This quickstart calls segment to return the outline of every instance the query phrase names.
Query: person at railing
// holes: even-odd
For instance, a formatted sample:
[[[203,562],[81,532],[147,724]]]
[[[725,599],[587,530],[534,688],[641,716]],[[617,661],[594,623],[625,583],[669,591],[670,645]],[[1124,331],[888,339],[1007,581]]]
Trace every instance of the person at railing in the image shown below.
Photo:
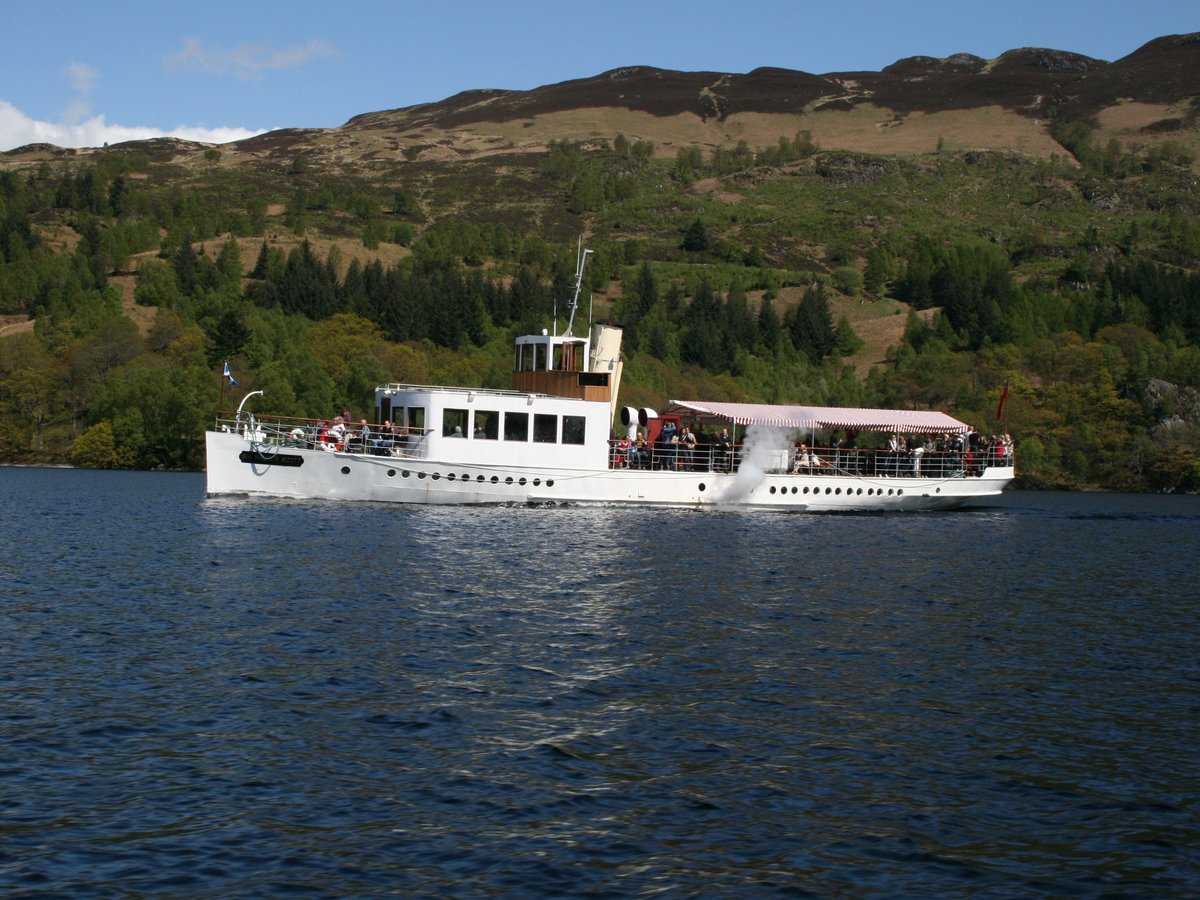
[[[344,448],[347,431],[346,420],[341,416],[337,416],[329,430],[328,434],[331,437],[336,449],[340,450]]]
[[[330,426],[324,421],[317,422],[316,441],[316,446],[324,450],[333,450],[336,443],[336,439],[331,432]]]
[[[896,432],[889,435],[885,452],[883,454],[882,467],[884,476],[893,476],[899,474],[900,458],[904,450],[902,437]]]
[[[375,438],[373,439],[371,452],[376,455],[389,455],[394,442],[395,434],[393,427],[390,420],[385,420],[381,426]]]
[[[677,468],[678,437],[676,423],[668,419],[663,425],[657,441],[656,452],[660,468],[673,470]]]
[[[630,468],[645,468],[648,461],[648,457],[644,434],[638,430],[636,437],[631,446],[628,453],[628,463]]]
[[[733,448],[733,444],[727,428],[723,428],[721,433],[716,442],[716,463],[719,470],[727,472],[731,470]]]
[[[1013,440],[1010,434],[1004,433],[998,437],[997,446],[998,450],[997,455],[997,465],[1007,467],[1013,465],[1014,453]]]
[[[689,471],[694,470],[696,461],[695,457],[695,453],[697,445],[697,439],[695,435],[688,426],[684,426],[679,437],[681,458],[680,463],[680,468]]]
[[[913,476],[920,476],[922,473],[922,460],[928,449],[927,443],[914,436],[910,440],[909,445],[911,449],[910,451],[912,472]]]
[[[792,470],[792,474],[812,474],[824,466],[824,462],[820,457],[810,450],[805,443],[801,443],[798,448],[796,453]]]
[[[630,466],[630,462],[629,458],[633,445],[631,441],[627,438],[616,439],[610,437],[610,447],[611,451],[610,468],[625,468]]]
[[[365,418],[360,420],[357,430],[350,433],[347,439],[347,450],[350,451],[352,444],[359,453],[366,453],[370,451],[371,446],[370,442],[372,433]]]

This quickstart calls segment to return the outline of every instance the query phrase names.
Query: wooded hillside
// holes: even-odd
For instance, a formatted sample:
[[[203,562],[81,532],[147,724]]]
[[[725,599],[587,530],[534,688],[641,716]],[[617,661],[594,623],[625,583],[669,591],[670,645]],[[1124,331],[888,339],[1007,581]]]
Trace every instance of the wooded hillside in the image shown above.
[[[627,364],[621,404],[658,407],[670,397],[945,409],[985,432],[1011,431],[1024,484],[1192,491],[1200,488],[1200,186],[1194,73],[1200,42],[1187,36],[1162,39],[1116,63],[1021,50],[995,61],[916,59],[852,78],[763,70],[744,77],[636,69],[518,94],[459,97],[435,105],[358,117],[337,130],[277,133],[218,148],[161,140],[77,152],[36,145],[0,155],[0,455],[7,462],[186,468],[203,466],[203,432],[219,403],[226,359],[240,383],[224,400],[261,388],[270,412],[325,417],[343,406],[367,415],[375,384],[387,380],[508,387],[512,337],[562,314],[579,236],[596,252],[587,274],[595,317],[624,325]],[[1007,422],[996,422],[997,398],[1008,384]],[[613,104],[614,82],[630,100]]]

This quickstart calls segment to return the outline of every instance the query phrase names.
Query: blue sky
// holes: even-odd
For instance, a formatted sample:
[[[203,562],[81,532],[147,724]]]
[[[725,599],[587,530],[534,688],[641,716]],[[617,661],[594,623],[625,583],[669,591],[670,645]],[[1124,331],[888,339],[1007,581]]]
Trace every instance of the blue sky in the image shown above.
[[[971,53],[988,59],[1015,47],[1050,47],[1114,61],[1161,35],[1200,31],[1200,3],[1195,0],[802,0],[613,0],[585,5],[543,0],[390,0],[207,0],[198,4],[140,0],[110,4],[88,0],[61,0],[57,3],[17,3],[5,9],[0,63],[0,151],[40,140],[73,148],[169,134],[219,143],[282,127],[334,127],[361,113],[432,102],[472,88],[527,89],[630,65],[741,73],[765,65],[817,73],[879,69],[905,56]]]

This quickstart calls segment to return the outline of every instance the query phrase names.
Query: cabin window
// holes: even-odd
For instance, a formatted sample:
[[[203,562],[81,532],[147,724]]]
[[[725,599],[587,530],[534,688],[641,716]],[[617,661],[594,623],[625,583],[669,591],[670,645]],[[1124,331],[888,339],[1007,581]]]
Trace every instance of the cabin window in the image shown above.
[[[585,418],[582,416],[563,415],[562,438],[562,444],[572,444],[581,445],[585,443]]]
[[[499,416],[498,411],[476,411],[474,415],[473,438],[481,440],[498,440]]]
[[[535,345],[523,343],[516,345],[516,368],[517,372],[534,371],[534,361]]]
[[[503,432],[505,441],[528,441],[529,414],[509,412],[504,414]]]
[[[549,414],[536,414],[534,418],[534,428],[533,441],[540,443],[556,443],[558,439],[558,416]]]
[[[535,357],[534,360],[534,371],[544,371],[548,369],[547,350],[547,346],[543,344],[534,344]]]
[[[406,411],[406,423],[407,427],[412,434],[420,435],[424,434],[426,417],[425,416],[425,407],[408,407]]]
[[[446,437],[466,437],[468,418],[467,410],[463,409],[448,408],[443,411],[442,435]]]
[[[379,422],[391,421],[392,417],[391,397],[383,397],[379,399],[379,405],[376,414],[376,421]]]

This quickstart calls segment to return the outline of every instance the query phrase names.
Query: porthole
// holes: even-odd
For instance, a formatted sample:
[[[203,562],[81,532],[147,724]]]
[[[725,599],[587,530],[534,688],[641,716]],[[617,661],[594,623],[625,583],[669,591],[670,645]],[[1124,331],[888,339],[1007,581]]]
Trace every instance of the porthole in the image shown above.
[[[903,489],[897,489],[897,496],[899,496],[903,495]]]
[[[856,492],[856,494],[861,496],[863,493],[863,488],[859,487]]]
[[[552,487],[554,486],[554,482],[552,479],[548,479],[546,483],[547,488],[548,487]]]
[[[476,479],[478,483],[483,483],[485,480],[485,476],[481,474],[479,474]]]
[[[541,482],[541,478],[534,478],[532,484],[535,486],[540,486]]]
[[[521,477],[517,483],[521,486],[525,486],[527,482],[526,483],[526,478],[522,477]]]
[[[470,480],[470,475],[465,473],[461,476],[461,480],[465,482],[469,482]]]
[[[449,473],[447,476],[448,480],[453,481],[457,478],[456,477],[455,473]]]
[[[830,487],[826,487],[825,490],[825,494],[827,495],[831,494],[832,490]],[[840,494],[840,490],[839,488],[839,492]]]
[[[887,492],[888,496],[892,496],[893,494],[893,489],[891,488],[889,488]]]
[[[426,477],[426,473],[424,472],[418,472],[418,478],[421,479],[425,479]]]
[[[835,489],[835,493],[836,495],[840,495],[842,493],[842,489],[839,487]]]
[[[340,472],[344,475],[349,475],[351,470],[349,466],[342,466]]]
[[[512,476],[507,476],[505,479],[505,484],[508,485],[512,485],[514,480]]]
[[[401,474],[403,478],[407,478],[410,477],[411,473],[409,470],[402,470]]]
[[[396,473],[397,472],[393,469],[388,469],[387,473],[388,478],[395,477]]]
[[[940,487],[938,487],[935,489],[935,493],[940,493]]]
[[[490,479],[492,484],[496,484],[500,481],[499,480],[498,476],[494,475]]]
[[[440,479],[440,473],[436,472],[433,472],[431,478],[436,481]]]
[[[773,495],[776,493],[776,488],[773,484],[769,489],[769,493]]]
[[[810,490],[809,486],[806,485],[803,489],[803,493],[806,495],[809,494]]]
[[[699,492],[704,492],[706,489],[706,484],[702,482],[698,484],[698,488]]]

